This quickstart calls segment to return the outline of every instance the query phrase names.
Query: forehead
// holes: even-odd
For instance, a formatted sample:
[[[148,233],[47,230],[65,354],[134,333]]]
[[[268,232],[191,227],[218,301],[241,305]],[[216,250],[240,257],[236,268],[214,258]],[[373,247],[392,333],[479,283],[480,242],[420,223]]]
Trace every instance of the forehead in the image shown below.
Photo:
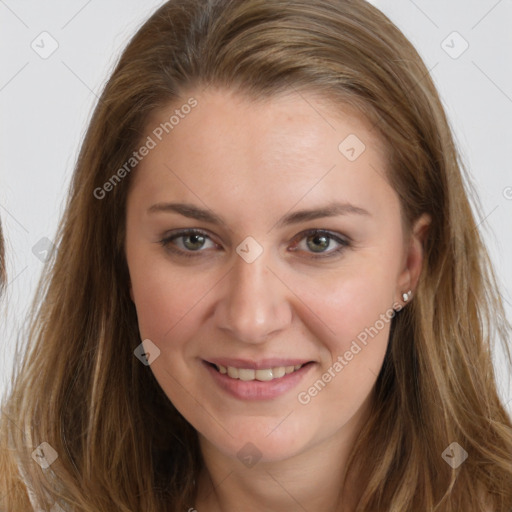
[[[250,203],[257,202],[261,209],[278,206],[291,208],[297,201],[325,202],[336,199],[349,201],[355,197],[379,203],[392,191],[385,177],[387,158],[386,146],[370,122],[348,104],[336,105],[313,94],[301,93],[287,93],[257,101],[230,91],[213,89],[202,92],[194,92],[156,112],[147,121],[144,139],[151,137],[156,145],[141,161],[136,169],[132,187],[152,201],[176,200],[209,201],[225,207],[236,198],[239,207],[249,207]],[[183,108],[192,103],[190,97],[196,102],[194,108]]]

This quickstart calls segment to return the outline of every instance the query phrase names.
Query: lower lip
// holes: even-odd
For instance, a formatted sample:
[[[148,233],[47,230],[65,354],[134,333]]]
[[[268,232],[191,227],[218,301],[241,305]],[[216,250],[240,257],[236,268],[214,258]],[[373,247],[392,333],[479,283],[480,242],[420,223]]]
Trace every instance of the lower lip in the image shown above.
[[[217,384],[225,391],[233,397],[244,400],[269,400],[281,396],[295,387],[309,371],[314,363],[309,363],[297,370],[280,378],[269,381],[243,381],[239,379],[234,379],[218,371],[208,363],[203,362],[206,368],[210,373]]]

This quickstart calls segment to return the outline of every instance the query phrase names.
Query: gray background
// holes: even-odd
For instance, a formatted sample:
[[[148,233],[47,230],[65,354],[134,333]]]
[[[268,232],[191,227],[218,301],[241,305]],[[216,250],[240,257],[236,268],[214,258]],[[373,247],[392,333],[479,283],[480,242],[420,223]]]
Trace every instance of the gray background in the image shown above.
[[[48,243],[53,240],[79,146],[98,95],[122,49],[136,30],[163,1],[109,0],[53,0],[45,3],[32,0],[0,0],[0,109],[0,212],[7,241],[7,266],[9,281],[0,314],[0,393],[7,385],[7,378],[13,365],[15,342],[43,266],[41,258]],[[495,264],[509,319],[512,315],[512,165],[510,155],[512,143],[512,69],[510,57],[512,48],[512,0],[373,0],[404,32],[420,52],[440,92],[466,165],[472,176],[482,204],[481,228]],[[511,380],[498,353],[496,359],[500,392],[512,413],[512,391]]]

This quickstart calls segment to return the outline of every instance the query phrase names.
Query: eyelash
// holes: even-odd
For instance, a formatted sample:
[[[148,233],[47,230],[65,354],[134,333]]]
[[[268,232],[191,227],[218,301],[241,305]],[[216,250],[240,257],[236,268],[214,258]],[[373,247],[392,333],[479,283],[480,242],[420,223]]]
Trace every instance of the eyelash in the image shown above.
[[[313,235],[321,235],[340,244],[340,247],[327,253],[312,254],[310,257],[313,259],[322,259],[334,257],[342,252],[351,245],[350,241],[346,238],[341,237],[328,231],[319,229],[311,229],[301,233],[294,238],[297,239],[300,235],[299,242]],[[162,246],[169,251],[180,256],[189,257],[198,257],[203,250],[191,251],[184,251],[171,246],[171,242],[180,238],[192,235],[201,235],[211,240],[211,239],[206,232],[196,229],[187,229],[175,233],[159,241]]]

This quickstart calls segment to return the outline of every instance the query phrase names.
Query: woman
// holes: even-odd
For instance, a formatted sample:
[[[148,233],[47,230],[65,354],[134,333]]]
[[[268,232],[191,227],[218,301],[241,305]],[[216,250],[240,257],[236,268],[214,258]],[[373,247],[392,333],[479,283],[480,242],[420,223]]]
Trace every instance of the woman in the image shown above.
[[[2,509],[23,511],[35,508],[82,511],[285,510],[375,511],[510,511],[512,506],[512,424],[497,394],[490,351],[492,339],[507,341],[507,324],[484,246],[477,231],[456,149],[438,95],[416,50],[384,15],[364,1],[215,1],[185,0],[167,2],[144,24],[127,47],[99,101],[79,157],[51,271],[41,284],[29,334],[30,345],[2,415]]]

